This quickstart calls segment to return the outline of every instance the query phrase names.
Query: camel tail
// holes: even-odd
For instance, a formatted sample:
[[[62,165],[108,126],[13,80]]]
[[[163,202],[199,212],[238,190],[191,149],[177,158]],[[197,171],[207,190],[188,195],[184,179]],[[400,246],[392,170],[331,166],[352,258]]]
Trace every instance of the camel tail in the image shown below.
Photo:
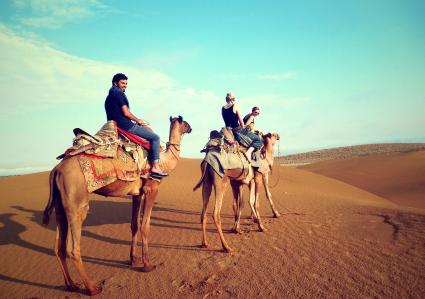
[[[207,165],[208,163],[204,161],[201,164],[201,170],[202,174],[200,179],[198,183],[194,186],[193,191],[196,191],[202,184],[206,175],[207,167]]]
[[[54,200],[58,195],[58,190],[56,184],[56,171],[57,170],[53,169],[50,174],[49,179],[50,190],[49,199],[47,203],[46,207],[43,213],[43,217],[42,224],[44,225],[48,225],[50,220],[50,216],[52,211],[54,207]]]

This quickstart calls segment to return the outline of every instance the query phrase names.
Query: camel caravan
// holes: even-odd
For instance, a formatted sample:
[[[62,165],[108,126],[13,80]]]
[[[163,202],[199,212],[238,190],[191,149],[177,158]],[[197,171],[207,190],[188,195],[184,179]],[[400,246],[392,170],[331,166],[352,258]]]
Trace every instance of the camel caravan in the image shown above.
[[[170,117],[169,138],[165,149],[160,150],[159,137],[146,122],[136,117],[129,109],[130,105],[125,93],[128,78],[120,73],[113,77],[112,84],[105,102],[107,122],[94,136],[78,128],[74,129],[75,138],[71,147],[58,157],[60,163],[52,169],[49,176],[50,196],[43,214],[43,224],[48,225],[52,211],[55,210],[57,231],[54,248],[65,282],[66,290],[71,292],[80,291],[80,285],[72,280],[67,263],[67,258],[71,259],[89,295],[99,294],[102,290],[102,283],[94,283],[85,270],[82,260],[80,247],[82,226],[89,209],[89,194],[94,193],[104,196],[119,197],[132,196],[132,203],[130,265],[144,272],[152,271],[156,267],[149,261],[148,250],[148,238],[152,209],[161,183],[176,167],[180,157],[183,136],[192,132],[191,125],[180,117]],[[231,109],[238,118],[238,123],[228,123],[228,117],[223,115],[226,126],[221,132],[212,131],[208,142],[203,150],[206,154],[201,164],[202,176],[194,190],[202,186],[203,207],[201,214],[203,236],[202,247],[207,247],[206,230],[206,212],[211,192],[214,186],[216,200],[213,218],[220,236],[223,248],[227,252],[233,251],[226,242],[221,228],[220,213],[224,193],[229,180],[234,194],[235,232],[241,231],[239,222],[243,203],[242,190],[243,185],[248,185],[250,189],[250,204],[253,218],[257,221],[260,232],[265,230],[260,217],[258,200],[259,188],[264,185],[268,199],[275,217],[279,217],[279,212],[275,209],[268,186],[268,175],[273,164],[274,146],[279,139],[279,135],[275,133],[254,135],[246,134],[249,126],[243,123],[232,97],[228,94],[226,101],[231,104],[222,109]],[[138,233],[141,233],[141,256],[137,254]],[[253,128],[254,112],[248,120]]]

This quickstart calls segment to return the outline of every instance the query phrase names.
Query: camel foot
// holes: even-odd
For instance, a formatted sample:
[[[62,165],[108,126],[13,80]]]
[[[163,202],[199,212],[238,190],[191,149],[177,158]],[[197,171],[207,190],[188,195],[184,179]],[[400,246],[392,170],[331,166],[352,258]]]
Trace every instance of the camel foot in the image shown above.
[[[258,232],[266,232],[267,230],[265,227],[261,226],[260,226],[258,230],[260,231]]]
[[[224,247],[223,250],[223,252],[228,253],[234,253],[235,251],[235,249],[228,247]]]
[[[142,267],[141,267],[140,271],[143,272],[149,272],[153,271],[156,267],[156,265],[147,264],[145,263],[146,264]]]
[[[276,211],[274,214],[274,218],[280,218],[281,217],[280,213]]]
[[[89,295],[92,296],[96,295],[102,292],[103,288],[104,281],[100,282],[94,287],[87,290]]]
[[[233,233],[238,234],[242,234],[243,233],[241,229],[239,227],[237,228],[233,228],[232,231]]]
[[[200,245],[200,248],[209,248],[209,244],[205,243],[204,243]]]
[[[135,257],[137,258],[132,258],[134,259],[130,260],[129,265],[132,267],[140,267],[142,264],[142,259],[139,257]]]

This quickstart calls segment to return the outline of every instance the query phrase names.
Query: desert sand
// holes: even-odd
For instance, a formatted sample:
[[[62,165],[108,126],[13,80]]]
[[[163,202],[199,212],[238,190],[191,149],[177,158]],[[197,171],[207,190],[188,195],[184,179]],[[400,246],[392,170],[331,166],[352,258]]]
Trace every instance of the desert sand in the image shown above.
[[[342,159],[332,159],[299,167],[275,166],[270,181],[274,201],[283,217],[274,219],[262,191],[260,209],[267,231],[260,233],[249,218],[249,207],[246,202],[243,212],[242,227],[244,233],[240,235],[230,233],[233,219],[231,191],[227,189],[222,214],[223,227],[230,246],[237,250],[234,254],[222,253],[218,235],[210,217],[208,236],[212,248],[201,249],[201,227],[200,223],[201,191],[191,192],[200,175],[199,160],[181,159],[174,173],[162,183],[154,208],[150,236],[150,257],[159,266],[151,273],[142,273],[126,265],[129,258],[131,201],[127,198],[108,198],[92,195],[89,214],[83,226],[81,250],[86,268],[91,277],[98,281],[104,281],[103,291],[97,298],[291,298],[331,297],[425,298],[425,151],[418,151],[377,153]],[[41,225],[41,216],[48,197],[48,173],[0,178],[0,298],[84,298],[86,294],[66,292],[59,266],[53,252],[55,233],[55,217],[47,228]],[[71,265],[73,277],[78,278]],[[213,203],[208,209],[211,215]]]

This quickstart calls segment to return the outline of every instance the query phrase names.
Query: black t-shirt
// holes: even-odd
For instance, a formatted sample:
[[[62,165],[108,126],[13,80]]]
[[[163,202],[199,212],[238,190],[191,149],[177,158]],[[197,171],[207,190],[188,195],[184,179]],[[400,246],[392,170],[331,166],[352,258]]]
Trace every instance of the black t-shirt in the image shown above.
[[[108,121],[113,120],[117,122],[117,126],[122,129],[127,130],[133,127],[134,123],[122,113],[122,106],[127,105],[129,108],[129,103],[127,98],[125,94],[121,89],[114,85],[110,88],[109,93],[105,101],[105,109]]]
[[[235,128],[239,126],[239,122],[238,119],[237,114],[233,112],[233,105],[228,108],[227,109],[223,107],[222,108],[222,116],[226,126],[227,127]]]
[[[247,114],[243,119],[244,124],[246,125],[246,124],[248,120],[251,115],[251,113],[249,114]],[[254,118],[251,123],[254,124]]]

